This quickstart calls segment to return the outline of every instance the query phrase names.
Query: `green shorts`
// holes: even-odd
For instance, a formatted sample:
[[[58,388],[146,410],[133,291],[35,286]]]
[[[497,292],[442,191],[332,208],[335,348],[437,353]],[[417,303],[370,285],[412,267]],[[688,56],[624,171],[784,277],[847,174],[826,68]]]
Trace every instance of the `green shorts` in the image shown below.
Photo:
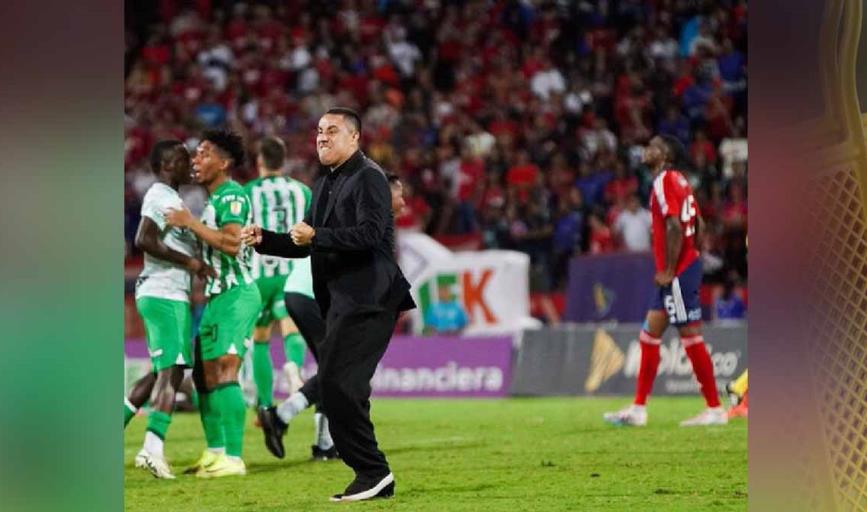
[[[291,272],[286,280],[284,291],[286,293],[298,293],[306,296],[310,298],[314,298],[311,264],[310,257],[292,260],[293,264]]]
[[[188,302],[145,296],[136,299],[136,305],[145,327],[148,350],[152,361],[153,371],[157,372],[175,365],[188,366],[192,365],[191,324],[191,315],[190,306]]]
[[[241,285],[210,298],[202,315],[199,331],[199,338],[201,345],[202,360],[212,360],[228,354],[237,355],[242,359],[251,341],[251,335],[256,319],[261,308],[261,298],[257,287],[253,285]]]
[[[256,327],[265,327],[270,325],[276,320],[281,320],[288,317],[288,313],[286,309],[283,294],[283,290],[287,276],[274,276],[256,279],[256,284],[259,290],[262,301],[262,307],[256,323]]]

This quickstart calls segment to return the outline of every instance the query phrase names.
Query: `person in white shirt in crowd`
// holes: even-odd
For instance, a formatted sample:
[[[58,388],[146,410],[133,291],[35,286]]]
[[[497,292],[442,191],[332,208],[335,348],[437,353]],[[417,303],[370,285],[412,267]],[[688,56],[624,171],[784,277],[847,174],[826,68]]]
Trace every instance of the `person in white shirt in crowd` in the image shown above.
[[[620,240],[624,249],[631,252],[637,252],[650,251],[651,245],[650,230],[652,222],[650,212],[641,206],[638,197],[633,194],[626,200],[626,207],[617,217],[614,224],[614,229]]]

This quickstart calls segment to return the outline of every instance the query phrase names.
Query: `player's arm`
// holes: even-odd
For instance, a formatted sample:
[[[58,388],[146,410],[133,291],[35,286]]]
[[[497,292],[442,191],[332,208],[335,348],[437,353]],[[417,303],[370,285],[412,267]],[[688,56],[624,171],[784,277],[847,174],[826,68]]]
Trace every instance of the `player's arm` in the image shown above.
[[[191,271],[197,273],[205,266],[204,262],[197,258],[188,256],[165,245],[160,236],[160,230],[155,221],[146,216],[141,218],[135,238],[135,247],[156,258],[174,263]]]
[[[197,219],[193,219],[188,227],[205,243],[214,248],[230,256],[234,257],[239,253],[242,246],[241,241],[241,224],[235,223],[229,223],[225,224],[218,229],[210,228]]]
[[[695,242],[695,246],[700,252],[702,247],[704,239],[703,239],[706,226],[699,212],[696,217],[696,226],[694,238]]]
[[[669,216],[665,218],[666,234],[666,259],[665,272],[672,276],[674,275],[675,269],[682,246],[683,240],[683,231],[679,219],[674,216]]]
[[[184,209],[169,209],[165,215],[167,223],[172,226],[188,228],[204,243],[232,257],[236,256],[242,247],[241,240],[241,223],[227,222],[218,229],[210,228],[193,216],[189,210]]]

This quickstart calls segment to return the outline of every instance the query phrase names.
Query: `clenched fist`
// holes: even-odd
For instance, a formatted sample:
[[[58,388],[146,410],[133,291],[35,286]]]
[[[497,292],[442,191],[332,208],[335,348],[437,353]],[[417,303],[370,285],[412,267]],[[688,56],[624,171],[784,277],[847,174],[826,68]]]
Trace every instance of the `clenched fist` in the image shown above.
[[[261,243],[262,239],[262,228],[257,225],[251,225],[241,228],[240,237],[242,243],[247,246],[255,246]]]
[[[310,226],[303,222],[299,222],[293,226],[290,232],[293,241],[296,245],[301,246],[309,245],[311,242],[315,234],[315,230]]]

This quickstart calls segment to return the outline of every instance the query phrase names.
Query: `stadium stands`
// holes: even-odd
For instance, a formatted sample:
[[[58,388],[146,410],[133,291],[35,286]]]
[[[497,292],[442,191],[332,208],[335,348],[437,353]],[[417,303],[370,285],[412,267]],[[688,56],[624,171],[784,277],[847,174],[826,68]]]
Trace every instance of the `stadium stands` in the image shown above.
[[[363,112],[365,146],[373,158],[405,180],[409,206],[397,224],[406,229],[420,229],[444,241],[487,248],[512,248],[531,255],[533,291],[563,290],[568,260],[578,254],[627,250],[618,220],[633,193],[646,205],[650,184],[649,173],[640,163],[640,149],[652,133],[669,133],[684,142],[690,160],[687,169],[710,232],[704,244],[706,283],[745,283],[747,215],[746,1],[625,0],[605,2],[573,1],[316,1],[252,2],[163,0],[159,2],[131,2],[135,21],[127,25],[125,113],[126,238],[130,262],[137,258],[132,243],[141,197],[150,182],[146,157],[154,140],[170,137],[192,141],[201,128],[226,125],[242,133],[251,147],[263,135],[280,135],[290,147],[289,173],[309,183],[317,167],[313,141],[315,124],[324,109],[339,103]],[[255,175],[250,165],[235,177],[243,182]]]

